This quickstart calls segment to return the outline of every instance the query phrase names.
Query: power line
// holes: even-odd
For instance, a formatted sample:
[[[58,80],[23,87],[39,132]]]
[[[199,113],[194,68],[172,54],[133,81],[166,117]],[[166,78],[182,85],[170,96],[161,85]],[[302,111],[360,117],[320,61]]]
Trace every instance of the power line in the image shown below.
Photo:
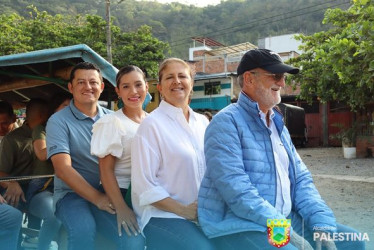
[[[206,33],[205,34],[197,35],[197,37],[202,36],[202,37],[210,35],[211,36],[217,33],[217,35],[223,35],[232,33],[263,25],[288,19],[296,17],[303,15],[314,13],[324,9],[346,4],[350,3],[350,1],[339,3],[325,7],[320,8],[313,11],[310,11],[311,8],[317,7],[328,4],[338,1],[339,0],[332,0],[334,1],[325,2],[310,6],[299,9],[292,11],[279,14],[272,16],[254,20],[249,22],[242,23],[237,25]],[[190,36],[174,41],[170,41],[170,47],[174,47],[185,44],[190,43]],[[273,20],[262,24],[261,22],[284,16],[289,14],[293,14],[300,11],[306,10],[307,8],[308,12],[304,12],[294,15],[278,19]],[[241,28],[238,27],[247,26],[249,25],[253,26]],[[221,32],[226,30],[231,30],[228,32]],[[257,23],[260,23],[256,25],[252,25]],[[187,38],[189,40],[186,42]]]
[[[286,15],[292,13],[298,12],[299,11],[316,7],[330,3],[338,1],[339,0],[333,0],[333,1],[321,3],[316,5],[305,7],[297,10],[279,14],[272,16],[254,20],[254,21],[242,23],[235,26],[233,26],[226,28],[210,32],[200,35],[198,36],[206,36],[229,29],[238,28],[238,26],[248,25],[254,23],[263,21],[277,17]],[[188,37],[175,41],[170,41],[171,47],[174,47],[173,43],[176,43],[181,41],[185,41],[186,39],[190,39],[190,37]],[[349,0],[348,2],[340,3],[335,5],[329,6],[328,7],[336,7],[334,6],[345,4],[350,2]],[[307,14],[317,12],[317,11],[325,9],[326,7],[323,8],[319,9],[318,9],[312,12],[307,12]],[[306,13],[302,13],[295,16],[292,16],[288,18],[287,19],[305,14]],[[283,20],[284,19],[280,19],[276,21]],[[231,33],[235,31],[233,31],[228,32]],[[228,33],[223,33],[226,34]]]
[[[310,14],[327,8],[325,7],[312,11],[313,12],[309,11],[305,13],[301,13],[296,15],[270,21],[266,23],[253,25],[248,27],[240,28],[239,30],[238,26],[242,26],[240,24],[236,26],[223,29],[207,33],[199,36],[205,36],[218,33],[219,36],[236,32],[263,25],[275,22],[281,21],[292,18],[307,14]],[[297,12],[300,10],[296,10],[296,11],[279,14],[274,16],[268,17],[261,19],[257,19],[248,23],[244,24],[247,25],[253,24],[257,23],[261,23],[259,22],[264,21],[271,19],[291,13]],[[190,39],[191,38],[190,37],[175,41],[181,43],[173,44],[171,43],[170,47],[174,47],[185,44],[189,43],[190,41],[186,42],[186,39]],[[350,1],[342,3],[340,3],[333,5],[327,7],[331,8],[329,7],[334,7],[345,4],[350,3]],[[223,33],[220,31],[226,30],[228,29],[234,29],[227,32]],[[320,5],[310,6],[313,7],[319,6],[322,4],[318,4]],[[307,8],[302,8],[304,9],[299,9],[302,10]],[[308,9],[310,8],[309,6]]]
[[[257,25],[253,25],[245,28],[236,29],[236,30],[220,34],[218,35],[222,35],[229,34],[235,32],[241,31],[252,28],[254,27],[263,25],[276,22],[285,20],[289,19],[303,15],[307,14],[305,13],[301,13],[296,15],[283,18],[275,20],[273,20],[269,22]],[[308,14],[312,13],[317,12],[324,9],[323,7],[322,9],[318,9],[314,11],[306,13]],[[329,7],[334,7],[348,3],[350,2],[345,2],[347,3],[342,3],[331,6]]]

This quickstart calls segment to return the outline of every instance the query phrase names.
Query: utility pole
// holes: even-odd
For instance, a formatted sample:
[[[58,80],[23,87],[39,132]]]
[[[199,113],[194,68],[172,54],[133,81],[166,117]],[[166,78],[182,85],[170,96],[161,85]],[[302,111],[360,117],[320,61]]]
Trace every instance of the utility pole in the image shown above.
[[[110,22],[111,18],[110,13],[110,0],[106,0],[106,23],[107,21],[106,28],[106,34],[107,52],[107,58],[108,62],[112,63],[112,54],[111,34],[111,27]]]

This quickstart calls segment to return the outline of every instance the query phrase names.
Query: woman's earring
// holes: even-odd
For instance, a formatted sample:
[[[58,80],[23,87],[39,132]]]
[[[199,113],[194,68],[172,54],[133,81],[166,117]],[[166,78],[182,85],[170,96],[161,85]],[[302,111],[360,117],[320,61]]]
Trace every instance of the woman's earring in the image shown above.
[[[118,99],[121,100],[121,96],[118,96]]]

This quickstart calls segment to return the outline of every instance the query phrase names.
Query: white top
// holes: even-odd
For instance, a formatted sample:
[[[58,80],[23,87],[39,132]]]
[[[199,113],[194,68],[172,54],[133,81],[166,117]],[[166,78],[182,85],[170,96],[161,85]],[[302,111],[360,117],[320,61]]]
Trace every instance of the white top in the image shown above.
[[[206,169],[204,151],[204,136],[205,130],[209,123],[206,117],[200,114],[196,113],[191,109],[189,111],[190,115],[188,123],[181,108],[177,108],[162,100],[159,107],[143,120],[132,142],[132,198],[133,207],[140,223],[141,229],[143,229],[152,217],[171,218],[183,218],[175,214],[158,209],[150,204],[169,197],[183,204],[187,205],[197,200],[198,192],[200,184]]]
[[[277,177],[277,192],[275,208],[286,217],[288,216],[291,210],[291,206],[292,206],[291,202],[290,185],[289,172],[288,167],[289,169],[289,159],[286,151],[283,144],[280,139],[279,134],[273,121],[274,114],[272,110],[270,110],[269,117],[269,127],[268,127],[271,131],[270,139],[271,139],[273,149],[273,153],[276,167]],[[260,112],[261,118],[267,127],[266,120],[264,112]]]
[[[93,133],[91,141],[91,154],[102,158],[110,154],[117,158],[115,162],[115,174],[119,187],[122,188],[127,189],[129,186],[131,178],[131,142],[139,126],[139,124],[128,118],[120,109],[113,113],[104,116],[95,123],[92,130]]]

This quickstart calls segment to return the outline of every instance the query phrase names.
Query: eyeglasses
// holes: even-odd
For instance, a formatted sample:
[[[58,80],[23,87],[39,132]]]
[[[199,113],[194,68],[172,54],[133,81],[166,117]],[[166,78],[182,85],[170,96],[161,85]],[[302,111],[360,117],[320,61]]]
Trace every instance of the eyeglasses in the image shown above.
[[[249,72],[255,75],[257,74],[261,74],[265,75],[270,76],[277,82],[283,79],[286,81],[287,77],[288,76],[283,73],[276,73],[278,74],[273,73],[259,72]]]

